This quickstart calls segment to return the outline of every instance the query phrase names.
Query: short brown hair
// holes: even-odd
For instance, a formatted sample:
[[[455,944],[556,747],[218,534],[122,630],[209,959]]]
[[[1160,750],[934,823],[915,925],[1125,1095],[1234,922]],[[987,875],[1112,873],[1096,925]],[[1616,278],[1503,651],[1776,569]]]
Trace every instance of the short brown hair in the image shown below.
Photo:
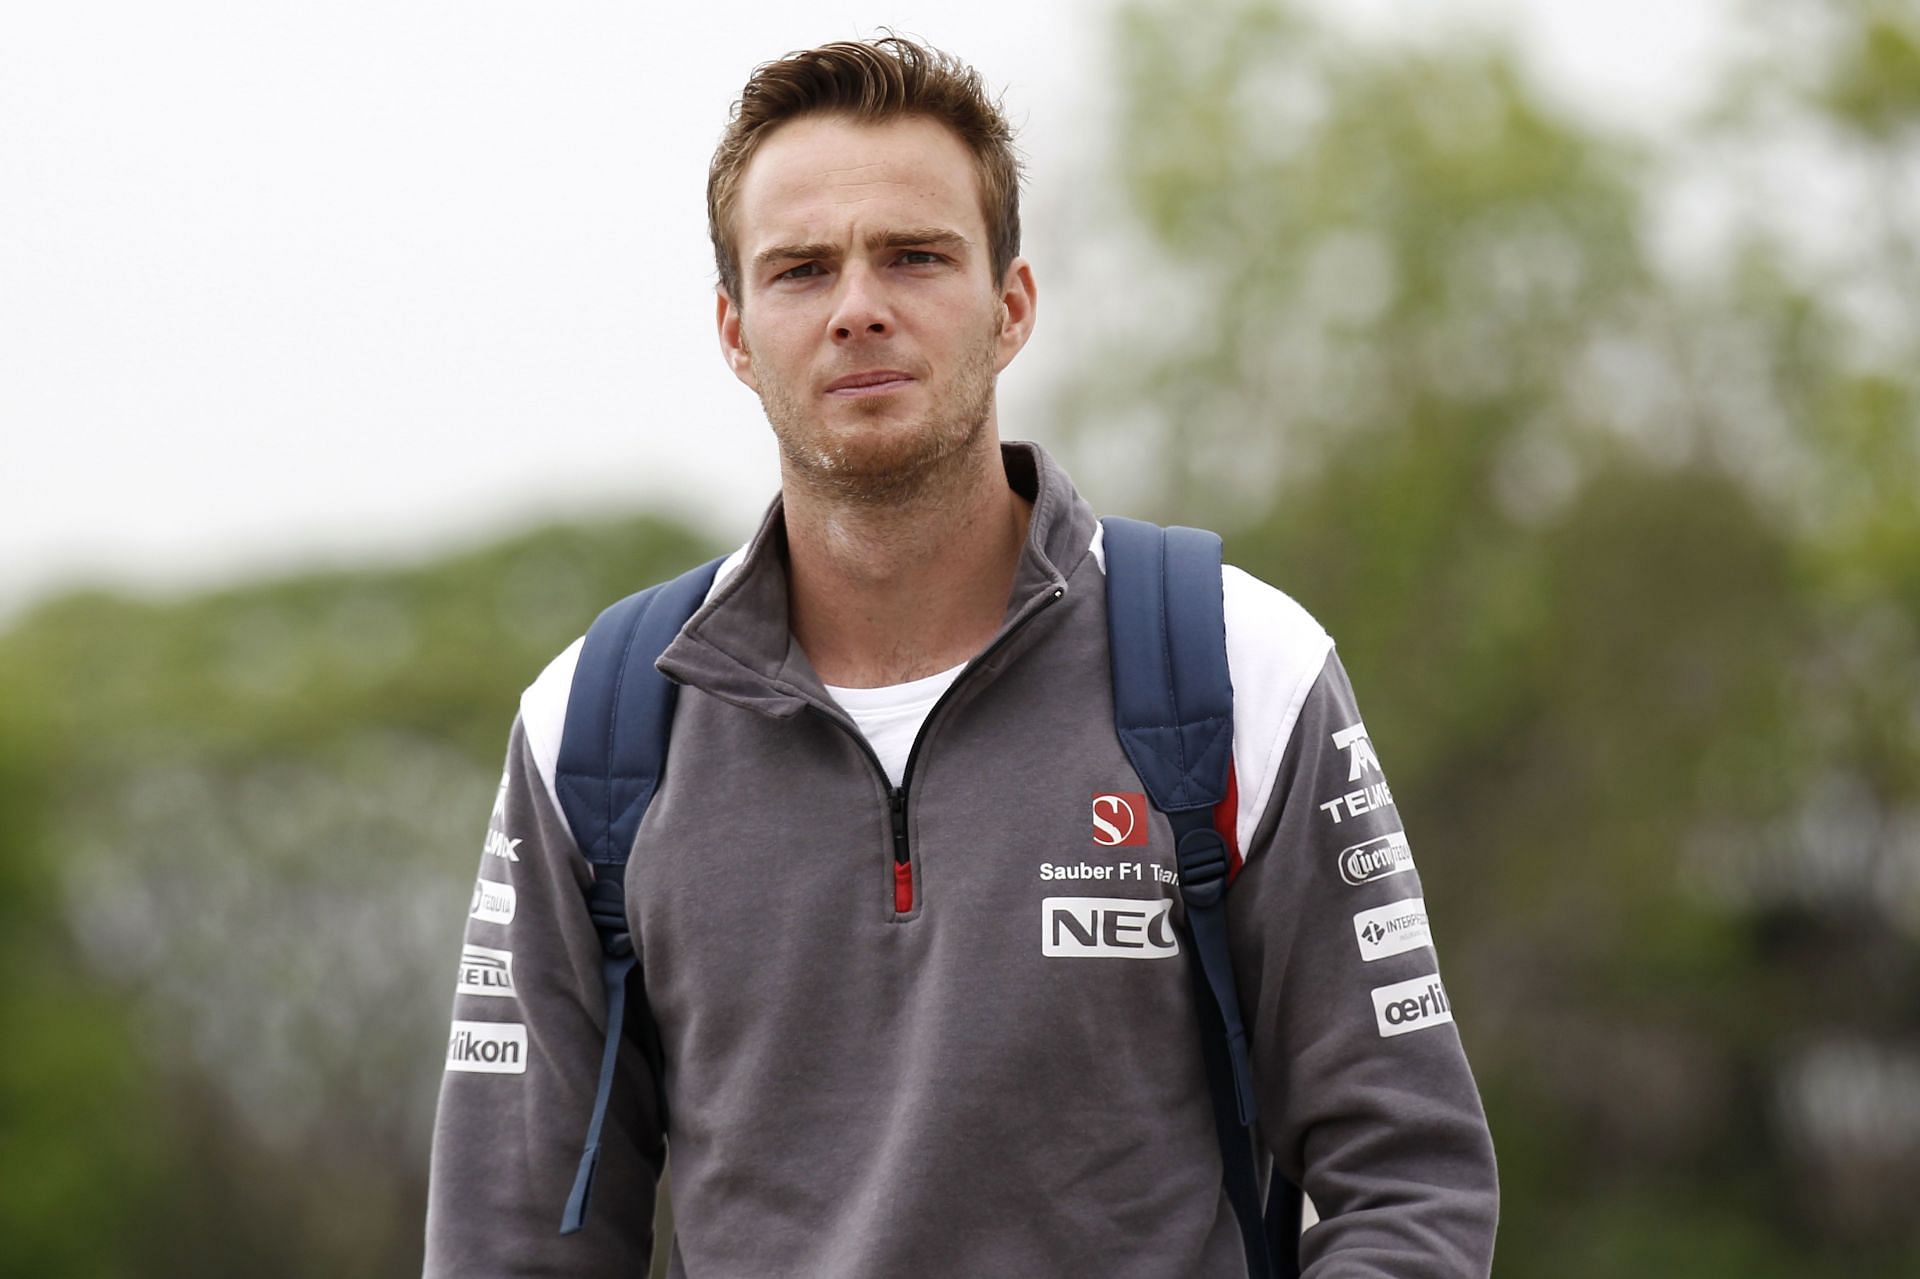
[[[781,123],[812,114],[841,114],[861,123],[879,124],[903,117],[924,116],[949,127],[973,155],[989,242],[994,282],[1000,282],[1019,250],[1019,163],[1013,147],[1013,133],[995,101],[988,100],[978,73],[953,56],[903,37],[889,35],[867,41],[834,42],[757,66],[743,90],[711,162],[707,193],[709,226],[721,288],[738,303],[740,274],[731,221],[741,178],[762,139]]]

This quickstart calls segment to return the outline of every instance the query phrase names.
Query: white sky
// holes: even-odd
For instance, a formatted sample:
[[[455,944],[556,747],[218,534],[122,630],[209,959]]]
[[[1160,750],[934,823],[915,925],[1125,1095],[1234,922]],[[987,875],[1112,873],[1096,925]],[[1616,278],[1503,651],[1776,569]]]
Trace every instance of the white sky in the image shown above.
[[[704,225],[704,171],[727,108],[752,65],[795,48],[893,26],[961,54],[1005,91],[1031,169],[1024,214],[1043,298],[1036,340],[1002,380],[1002,432],[1047,439],[1034,415],[1051,370],[1047,332],[1103,304],[1082,285],[1048,289],[1044,246],[1069,232],[1102,144],[1097,92],[1110,5],[1092,0],[873,5],[740,2],[691,6],[483,0],[175,0],[165,5],[64,0],[0,12],[0,621],[46,592],[79,580],[180,590],[305,564],[406,559],[553,518],[660,503],[729,537],[741,537],[778,480],[772,441],[753,397],[724,371],[712,339],[711,258]],[[1401,33],[1467,17],[1516,33],[1545,84],[1575,106],[1648,128],[1688,106],[1725,29],[1727,0],[1682,7],[1641,0],[1322,0],[1358,26]]]

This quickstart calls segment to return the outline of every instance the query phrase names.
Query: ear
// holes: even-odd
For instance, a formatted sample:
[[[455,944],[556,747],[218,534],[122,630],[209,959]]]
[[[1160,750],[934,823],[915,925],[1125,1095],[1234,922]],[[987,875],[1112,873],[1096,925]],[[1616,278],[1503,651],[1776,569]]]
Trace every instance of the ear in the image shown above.
[[[742,330],[742,312],[722,286],[716,286],[716,318],[719,341],[724,360],[737,378],[756,393],[759,389],[753,374],[750,356]]]
[[[996,372],[1003,370],[1024,346],[1034,327],[1037,300],[1036,288],[1030,265],[1023,256],[1011,262],[999,288],[1000,324],[997,336],[998,347]]]

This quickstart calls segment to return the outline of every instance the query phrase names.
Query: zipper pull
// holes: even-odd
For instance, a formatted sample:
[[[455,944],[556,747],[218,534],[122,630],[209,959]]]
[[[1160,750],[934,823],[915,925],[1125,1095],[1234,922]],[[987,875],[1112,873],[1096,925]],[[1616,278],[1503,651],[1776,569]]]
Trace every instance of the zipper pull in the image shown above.
[[[903,864],[909,860],[905,809],[906,796],[903,788],[893,788],[889,798],[892,827],[894,855],[896,863]]]
[[[894,904],[896,913],[904,915],[912,911],[914,904],[914,890],[908,846],[905,810],[906,798],[904,788],[894,788],[890,793],[889,799],[894,845]]]

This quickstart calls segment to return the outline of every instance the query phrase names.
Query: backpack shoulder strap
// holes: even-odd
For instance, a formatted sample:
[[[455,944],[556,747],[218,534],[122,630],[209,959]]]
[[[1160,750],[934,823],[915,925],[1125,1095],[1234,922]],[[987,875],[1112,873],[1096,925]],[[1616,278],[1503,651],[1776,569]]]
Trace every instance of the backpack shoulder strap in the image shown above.
[[[1169,815],[1208,812],[1226,796],[1232,741],[1232,689],[1226,660],[1220,540],[1214,533],[1182,527],[1165,528],[1126,518],[1103,520],[1110,641],[1117,731],[1124,748],[1156,806]]]
[[[575,840],[598,874],[603,867],[624,867],[637,829],[662,775],[678,687],[653,665],[707,596],[721,561],[715,560],[630,596],[605,609],[588,630],[573,677],[555,775],[555,789]]]
[[[1213,809],[1227,799],[1231,782],[1232,686],[1226,657],[1221,540],[1212,532],[1111,517],[1103,520],[1111,664],[1117,734],[1154,807],[1166,815],[1174,832],[1201,1032],[1201,1042],[1222,1160],[1224,1189],[1240,1226],[1250,1277],[1298,1276],[1298,1217],[1286,1235],[1288,1204],[1297,1215],[1298,1194],[1275,1172],[1263,1215],[1253,1132],[1257,1112],[1248,1046],[1227,943],[1225,894],[1239,860],[1214,824]]]
[[[624,1022],[627,979],[637,963],[625,916],[624,872],[637,831],[664,772],[678,687],[653,665],[705,599],[721,562],[717,559],[622,600],[603,611],[588,630],[573,677],[554,781],[565,819],[595,875],[587,891],[588,909],[603,949],[602,975],[607,1011],[606,1035],[598,1085],[583,1152],[560,1232],[572,1234],[583,1226]]]

